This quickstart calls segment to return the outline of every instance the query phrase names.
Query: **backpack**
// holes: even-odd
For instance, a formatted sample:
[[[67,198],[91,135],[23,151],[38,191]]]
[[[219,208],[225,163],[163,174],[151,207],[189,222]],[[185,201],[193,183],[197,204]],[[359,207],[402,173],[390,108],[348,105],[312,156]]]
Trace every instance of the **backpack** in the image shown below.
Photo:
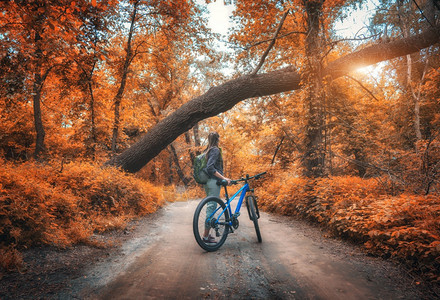
[[[207,159],[206,154],[208,153],[203,153],[195,157],[193,165],[193,176],[196,182],[200,184],[206,184],[209,178],[209,177],[206,171]]]

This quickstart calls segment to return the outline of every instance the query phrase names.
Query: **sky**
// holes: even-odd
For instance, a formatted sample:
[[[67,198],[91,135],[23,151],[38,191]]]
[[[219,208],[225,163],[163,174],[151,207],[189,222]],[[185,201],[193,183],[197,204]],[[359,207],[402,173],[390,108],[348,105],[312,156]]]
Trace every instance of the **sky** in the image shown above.
[[[225,35],[228,33],[229,23],[229,17],[231,16],[234,9],[234,5],[228,5],[226,6],[222,0],[218,0],[207,5],[210,14],[208,26],[216,33],[219,33]]]
[[[378,2],[377,0],[368,0],[364,5],[361,10],[351,10],[347,17],[342,21],[336,21],[335,28],[339,36],[347,38],[358,36],[362,33],[368,35],[367,31],[367,27],[369,22],[369,18],[373,15]]]
[[[336,24],[336,29],[339,36],[346,37],[352,37],[361,30],[365,28],[368,22],[368,18],[371,14],[377,0],[368,0],[362,11],[352,11],[349,15],[343,22],[339,21]],[[209,27],[215,32],[225,35],[228,33],[229,23],[229,16],[231,16],[234,9],[234,5],[229,5],[225,6],[223,0],[218,0],[207,5],[210,14],[209,19]]]
[[[367,27],[370,18],[375,10],[378,0],[367,0],[361,10],[352,10],[348,13],[348,17],[341,21],[336,21],[335,26],[336,34],[341,38],[349,38],[360,37],[363,35],[368,36]],[[215,32],[225,36],[228,34],[228,30],[230,26],[230,17],[234,9],[234,5],[224,5],[224,0],[217,0],[207,5],[209,13],[209,21],[208,26]],[[360,73],[367,73],[376,72],[381,69],[379,65],[370,66],[359,69]],[[222,41],[218,41],[220,45],[226,47],[226,45],[222,45]]]

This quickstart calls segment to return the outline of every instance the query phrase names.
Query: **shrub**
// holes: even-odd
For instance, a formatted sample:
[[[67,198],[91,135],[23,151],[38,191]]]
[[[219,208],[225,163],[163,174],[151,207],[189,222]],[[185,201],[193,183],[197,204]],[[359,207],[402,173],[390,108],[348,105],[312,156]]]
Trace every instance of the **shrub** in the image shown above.
[[[385,257],[393,257],[421,272],[432,280],[440,282],[440,195],[431,195],[427,196],[404,193],[397,195],[390,194],[387,186],[377,179],[364,179],[349,176],[314,179],[295,178],[286,173],[265,181],[263,188],[259,189],[259,204],[266,210],[287,215],[297,215],[319,223],[341,237],[360,243],[369,253]]]
[[[122,172],[114,168],[105,168],[89,163],[70,163],[63,166],[62,171],[55,163],[49,164],[42,164],[31,162],[16,164],[2,161],[0,168],[0,247],[1,251],[0,264],[3,268],[9,269],[15,265],[19,265],[21,259],[18,250],[39,245],[50,245],[63,248],[76,243],[94,243],[90,238],[94,232],[101,232],[117,228],[124,228],[128,220],[156,211],[164,202],[161,187],[157,187],[134,176]]]

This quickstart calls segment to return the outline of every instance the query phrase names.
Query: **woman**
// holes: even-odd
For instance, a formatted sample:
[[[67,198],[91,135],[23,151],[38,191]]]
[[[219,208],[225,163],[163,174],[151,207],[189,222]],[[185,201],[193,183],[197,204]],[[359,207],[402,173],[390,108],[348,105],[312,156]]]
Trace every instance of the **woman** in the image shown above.
[[[205,151],[206,152],[207,162],[206,171],[208,174],[209,178],[207,182],[204,186],[207,198],[209,196],[221,197],[220,196],[221,185],[216,185],[218,181],[226,180],[229,185],[231,180],[223,175],[223,160],[220,148],[218,147],[219,143],[219,135],[217,132],[213,132],[208,135],[208,145]],[[215,243],[215,238],[210,235],[209,234],[210,227],[206,225],[205,230],[203,237],[204,242],[209,243]],[[206,216],[208,216],[212,214],[216,208],[215,202],[210,202],[207,206]]]

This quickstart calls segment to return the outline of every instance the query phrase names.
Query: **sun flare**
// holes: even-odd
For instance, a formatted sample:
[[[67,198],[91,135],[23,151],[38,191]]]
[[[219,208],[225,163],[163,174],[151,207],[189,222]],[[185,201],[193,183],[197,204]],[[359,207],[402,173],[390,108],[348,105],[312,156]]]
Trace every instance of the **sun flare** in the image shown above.
[[[382,73],[383,72],[384,64],[382,63],[378,63],[378,64],[367,66],[360,67],[355,70],[356,73],[364,75],[372,75],[376,77]]]

